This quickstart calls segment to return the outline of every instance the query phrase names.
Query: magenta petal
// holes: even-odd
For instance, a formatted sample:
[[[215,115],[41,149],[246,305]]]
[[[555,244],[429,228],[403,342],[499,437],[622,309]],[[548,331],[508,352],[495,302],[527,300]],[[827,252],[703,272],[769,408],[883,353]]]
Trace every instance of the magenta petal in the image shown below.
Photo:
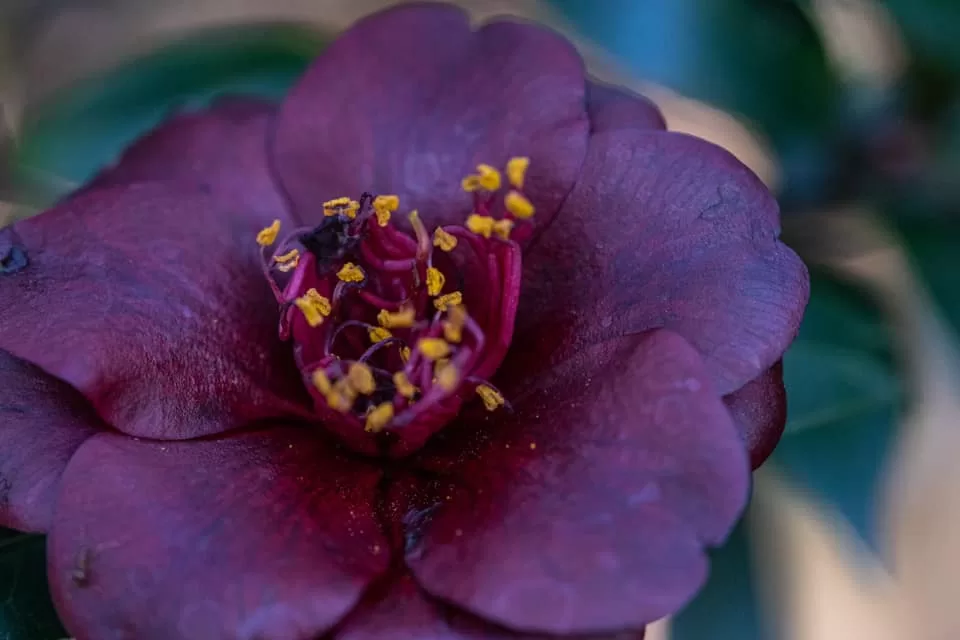
[[[774,450],[784,430],[787,417],[787,404],[782,372],[782,363],[778,362],[770,369],[737,391],[725,397],[724,400],[750,453],[752,468],[758,468]]]
[[[656,105],[646,97],[631,92],[627,89],[592,81],[587,84],[587,106],[590,119],[592,134],[623,129],[646,130],[666,130],[666,124],[663,116]]]
[[[734,392],[777,362],[796,334],[808,296],[809,276],[800,258],[778,240],[779,224],[777,203],[755,175],[725,150],[693,137],[669,132],[618,130],[593,136],[581,178],[553,224],[524,256],[524,283],[514,342],[525,351],[512,375],[529,380],[536,372],[523,370],[523,362],[548,364],[599,340],[660,327],[678,332],[699,349],[720,394]]]
[[[250,638],[277,640],[316,638],[327,631],[358,602],[364,589],[386,569],[390,556],[372,507],[380,474],[376,469],[344,457],[304,429],[279,427],[266,432],[230,436],[222,440],[173,443],[144,442],[117,435],[97,435],[81,447],[66,470],[49,543],[51,590],[66,627],[77,637],[203,640]]]
[[[62,473],[70,458],[80,445],[102,427],[94,412],[77,391],[39,369],[0,350],[0,472],[0,525],[26,531],[46,531],[49,527]]]
[[[413,540],[406,559],[418,581],[431,594],[513,629],[562,634],[610,632],[635,629],[677,610],[695,594],[705,578],[707,563],[703,548],[723,541],[746,503],[750,470],[740,438],[696,351],[678,335],[662,330],[592,345],[541,378],[536,388],[515,402],[515,414],[488,414],[490,419],[460,425],[461,434],[442,432],[437,439],[436,465],[425,463],[445,475],[420,497],[421,509],[408,519],[408,539]],[[444,436],[460,455],[444,449]]]
[[[0,276],[0,300],[10,301],[0,325],[0,346],[79,388],[106,421],[128,434],[161,439],[180,439],[215,433],[263,418],[300,414],[308,398],[288,347],[277,338],[278,307],[261,273],[255,236],[260,223],[240,215],[232,204],[202,194],[172,189],[170,184],[142,184],[97,190],[80,195],[39,216],[21,222],[4,232],[28,256],[25,269]]]
[[[100,174],[87,189],[135,182],[173,180],[200,187],[235,204],[238,208],[254,210],[266,224],[273,218],[284,216],[285,204],[275,184],[267,162],[267,133],[277,107],[268,103],[250,99],[231,98],[218,100],[209,109],[174,116],[128,148],[116,165]]]
[[[388,9],[357,23],[326,50],[287,97],[280,111],[274,143],[275,166],[299,216],[307,221],[320,219],[322,201],[345,194],[355,198],[363,191],[399,194],[403,209],[418,209],[429,229],[441,224],[460,224],[472,210],[472,198],[461,190],[460,180],[482,162],[501,166],[510,156],[529,156],[531,163],[524,190],[537,208],[536,223],[548,223],[573,185],[587,145],[588,120],[584,111],[584,81],[582,61],[570,44],[556,34],[536,26],[498,21],[471,32],[467,14],[453,6],[418,4]]]

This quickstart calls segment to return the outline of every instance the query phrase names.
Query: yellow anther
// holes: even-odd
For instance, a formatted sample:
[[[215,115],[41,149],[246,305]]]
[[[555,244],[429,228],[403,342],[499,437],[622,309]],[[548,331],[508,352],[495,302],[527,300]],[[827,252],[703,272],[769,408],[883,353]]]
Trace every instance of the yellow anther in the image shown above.
[[[495,168],[486,164],[480,164],[476,166],[478,183],[480,187],[488,191],[495,191],[499,189],[502,181],[500,172]]]
[[[281,222],[277,218],[270,226],[263,229],[256,235],[256,243],[262,247],[266,247],[272,245],[276,240],[281,227]]]
[[[376,196],[373,202],[373,207],[379,226],[384,227],[388,224],[391,218],[391,214],[399,208],[399,198],[395,195]]]
[[[353,263],[347,262],[343,266],[337,273],[337,277],[342,281],[356,283],[361,282],[365,279],[365,275],[362,269]]]
[[[322,204],[325,217],[331,217],[339,214],[341,210],[350,205],[351,201],[350,197],[339,197],[325,202]]]
[[[314,387],[322,394],[326,395],[330,393],[333,387],[331,381],[323,369],[316,369],[311,376]]]
[[[507,219],[494,221],[492,232],[504,240],[508,240],[511,232],[514,226],[514,221]]]
[[[421,338],[417,344],[417,348],[427,360],[434,361],[447,357],[450,353],[450,345],[444,340],[440,338]]]
[[[371,327],[369,330],[369,337],[372,343],[377,343],[388,339],[392,337],[392,333],[388,329],[381,327]]]
[[[393,383],[398,393],[405,398],[409,399],[413,399],[418,390],[409,380],[406,374],[402,371],[399,371],[393,375]]]
[[[279,256],[274,256],[273,261],[279,265],[278,268],[281,272],[288,272],[294,269],[299,265],[300,253],[298,249],[292,249],[291,251]]]
[[[439,227],[437,227],[434,232],[433,245],[445,252],[451,252],[457,245],[457,238]]]
[[[403,346],[400,351],[402,361],[405,363],[409,362],[411,354],[411,350],[409,346]]]
[[[530,201],[522,194],[516,191],[510,191],[506,196],[504,201],[506,209],[518,219],[528,219],[534,215],[535,211],[534,207]]]
[[[386,402],[377,406],[368,413],[366,418],[365,431],[373,433],[379,432],[394,418],[394,409],[392,403]]]
[[[525,175],[531,160],[527,157],[514,157],[508,160],[505,170],[509,181],[512,186],[517,189],[522,189],[524,184]]]
[[[466,221],[466,228],[472,232],[485,238],[490,238],[493,230],[495,220],[489,216],[484,216],[477,214],[471,214]]]
[[[443,324],[444,337],[448,342],[455,343],[461,342],[462,338],[462,330],[466,322],[467,316],[466,309],[461,305],[450,306],[447,312],[447,319]]]
[[[493,411],[505,404],[505,400],[501,393],[489,386],[481,384],[476,387],[476,392],[480,397],[487,411]]]
[[[303,314],[309,326],[314,328],[322,324],[324,318],[330,315],[332,308],[330,301],[325,297],[319,294],[316,289],[311,288],[302,296],[295,299],[294,303]]]
[[[462,293],[458,291],[454,292],[437,297],[434,301],[434,305],[438,311],[446,311],[450,306],[461,305],[462,303]]]
[[[376,389],[376,382],[371,369],[367,364],[356,362],[350,365],[347,375],[347,379],[353,389],[361,394],[368,395],[372,394]]]
[[[332,409],[344,413],[350,411],[356,398],[356,392],[347,379],[342,379],[334,383],[331,389],[325,396],[328,406]]]
[[[441,293],[446,281],[444,274],[439,270],[433,267],[428,267],[426,274],[426,281],[428,293],[431,296],[437,296]]]
[[[379,227],[385,227],[388,225],[391,218],[391,212],[387,210],[383,209],[375,209],[375,214]]]
[[[436,383],[443,391],[450,392],[455,391],[460,381],[460,372],[456,366],[446,361],[442,361],[442,365],[438,361],[435,369]]]
[[[429,235],[421,219],[417,210],[412,210],[409,215],[409,221],[415,234],[418,244],[418,254],[421,249],[425,250],[429,248]]]
[[[399,312],[390,312],[386,310],[381,310],[378,314],[377,318],[378,322],[381,326],[389,329],[400,328],[407,328],[412,327],[416,319],[416,313],[413,307],[403,307]]]
[[[462,179],[461,184],[462,189],[468,193],[477,191],[480,188],[479,177],[475,175],[469,175]]]

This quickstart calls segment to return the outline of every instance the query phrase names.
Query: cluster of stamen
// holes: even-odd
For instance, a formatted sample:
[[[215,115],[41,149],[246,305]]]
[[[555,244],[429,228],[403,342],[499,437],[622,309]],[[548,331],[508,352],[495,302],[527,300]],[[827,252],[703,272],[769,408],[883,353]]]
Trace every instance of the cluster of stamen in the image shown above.
[[[515,302],[520,279],[507,277],[505,272],[518,267],[518,250],[510,234],[534,215],[534,207],[522,191],[529,162],[528,158],[511,158],[505,167],[506,185],[500,171],[484,163],[462,181],[462,188],[474,197],[474,210],[462,225],[440,226],[429,232],[415,209],[407,214],[411,234],[390,223],[400,208],[398,196],[363,194],[358,201],[344,196],[323,203],[324,220],[315,228],[297,229],[281,240],[279,220],[256,235],[268,281],[282,309],[281,338],[293,340],[295,355],[319,409],[376,433],[389,429],[393,430],[433,419],[447,421],[473,392],[490,412],[506,405],[503,395],[486,380],[502,359],[513,325]]]

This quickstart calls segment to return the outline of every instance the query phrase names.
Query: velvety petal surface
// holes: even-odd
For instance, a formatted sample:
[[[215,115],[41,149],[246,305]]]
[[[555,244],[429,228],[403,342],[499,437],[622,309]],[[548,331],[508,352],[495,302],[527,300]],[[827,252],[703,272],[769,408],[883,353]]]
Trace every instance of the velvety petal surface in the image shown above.
[[[136,638],[140,640],[313,640],[335,625],[359,600],[364,589],[388,567],[389,551],[372,510],[379,474],[375,468],[347,459],[307,429],[273,427],[269,431],[232,435],[220,440],[167,443],[139,441],[120,435],[99,435],[84,443],[67,468],[49,544],[51,588],[58,611],[70,631],[79,638]]]
[[[43,214],[0,232],[27,257],[24,269],[0,275],[0,298],[5,304],[0,330],[0,346],[79,388],[108,424],[133,435],[164,439],[180,439],[214,433],[263,418],[295,414],[306,404],[306,394],[288,346],[278,341],[278,308],[261,273],[255,236],[261,223],[239,213],[230,202],[165,184],[142,184],[97,190],[80,195]]]
[[[777,203],[756,176],[726,151],[702,140],[673,132],[620,130],[594,134],[580,180],[553,224],[524,256],[524,281],[514,345],[520,345],[508,387],[536,375],[524,363],[535,369],[602,340],[663,326],[683,335],[704,356],[709,374],[720,394],[732,393],[777,363],[795,336],[808,297],[809,281],[806,268],[795,254],[778,240],[779,222]]]
[[[592,133],[597,133],[620,130],[666,130],[666,124],[663,116],[656,105],[646,97],[631,92],[625,88],[601,83],[597,81],[590,81],[587,86],[587,106]]]
[[[782,436],[787,421],[787,400],[782,371],[782,363],[778,362],[770,369],[737,391],[725,397],[724,401],[733,418],[742,438],[747,445],[753,468],[759,467],[773,451]]]
[[[403,208],[417,209],[429,229],[441,224],[460,224],[472,211],[472,197],[461,190],[461,179],[482,162],[501,167],[511,155],[532,158],[524,190],[537,208],[536,223],[548,222],[574,184],[586,147],[589,124],[584,108],[585,83],[581,58],[567,41],[544,28],[512,22],[492,22],[472,32],[466,12],[448,5],[419,3],[385,10],[357,23],[323,53],[288,96],[280,110],[274,142],[275,166],[299,216],[306,220],[319,220],[322,201],[346,194],[355,198],[363,191],[398,194]]]
[[[44,532],[49,527],[62,473],[70,458],[80,445],[103,427],[92,409],[78,392],[34,366],[0,350],[0,526],[26,531]]]
[[[424,466],[442,475],[410,499],[416,507],[407,513],[408,564],[420,585],[433,595],[512,629],[542,633],[568,634],[630,631],[678,610],[700,588],[708,568],[703,548],[723,541],[746,503],[750,471],[744,448],[696,350],[675,333],[660,330],[590,345],[546,374],[522,397],[514,398],[514,414],[486,413],[487,419],[467,420],[437,436],[434,447],[422,453]]]
[[[240,210],[249,210],[267,222],[276,217],[282,217],[286,206],[270,171],[267,158],[267,135],[276,109],[275,105],[253,99],[239,98],[223,98],[216,101],[207,109],[175,115],[127,149],[116,165],[102,172],[86,190],[94,189],[104,186],[146,181],[174,180],[196,186],[232,203]]]

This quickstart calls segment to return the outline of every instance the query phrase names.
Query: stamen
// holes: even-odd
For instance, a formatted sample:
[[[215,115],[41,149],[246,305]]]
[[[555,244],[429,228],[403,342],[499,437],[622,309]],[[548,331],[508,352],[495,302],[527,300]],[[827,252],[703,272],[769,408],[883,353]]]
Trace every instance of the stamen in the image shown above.
[[[485,238],[489,239],[493,231],[494,219],[490,216],[484,216],[477,214],[471,214],[466,221],[466,227],[472,232]]]
[[[395,195],[385,195],[374,198],[373,206],[378,223],[380,227],[386,227],[391,217],[392,212],[396,211],[399,207],[399,198]]]
[[[426,275],[426,282],[429,296],[437,296],[441,293],[446,281],[444,274],[438,269],[434,267],[428,267]]]
[[[342,213],[351,219],[355,218],[360,206],[358,202],[347,197],[339,197],[323,203],[323,212],[326,217],[332,217]]]
[[[276,240],[281,227],[281,223],[279,219],[275,219],[270,226],[263,229],[257,234],[256,239],[257,244],[263,247],[271,246]]]
[[[294,269],[299,265],[300,253],[298,249],[293,249],[282,255],[273,256],[273,261],[278,264],[278,269],[282,272],[288,272]]]
[[[435,370],[436,380],[436,384],[444,391],[449,393],[455,390],[459,384],[460,378],[460,373],[457,367],[453,363],[446,362],[439,371]],[[440,365],[439,361],[437,364]]]
[[[434,246],[439,248],[445,252],[451,252],[457,245],[457,238],[444,230],[440,226],[435,229],[433,241]]]
[[[457,291],[437,297],[434,301],[434,305],[438,311],[446,311],[451,306],[462,304],[462,293],[458,291]]]
[[[444,337],[448,342],[455,343],[460,343],[462,340],[462,331],[467,319],[466,309],[461,305],[455,305],[448,308],[448,318],[443,325]]]
[[[392,313],[386,310],[381,310],[377,315],[378,322],[381,326],[390,329],[412,327],[416,319],[416,313],[413,307],[407,306],[396,312]]]
[[[447,357],[450,353],[450,346],[445,340],[438,338],[423,338],[418,341],[417,346],[419,352],[429,361],[435,361]]]
[[[531,202],[523,195],[517,191],[510,191],[506,196],[504,202],[506,209],[517,218],[525,220],[530,218],[534,215],[535,210]]]
[[[531,160],[527,157],[514,157],[507,161],[505,170],[509,181],[512,186],[517,189],[522,189],[524,184],[525,175]]]
[[[312,328],[316,328],[322,324],[324,318],[330,315],[332,308],[330,301],[326,298],[318,293],[315,288],[311,288],[302,296],[294,300],[294,303],[303,314],[308,324]]]
[[[409,215],[409,220],[415,234],[417,241],[417,259],[424,259],[429,252],[430,240],[429,235],[424,225],[419,216],[418,211],[414,210]]]
[[[352,409],[356,396],[356,392],[346,379],[342,379],[337,381],[326,395],[326,400],[331,409],[344,413],[348,412]]]
[[[312,382],[315,388],[322,394],[329,394],[332,389],[332,384],[329,378],[323,369],[316,369],[312,375]]]
[[[383,327],[372,327],[369,331],[369,337],[372,343],[376,344],[392,337],[392,333],[387,329]]]
[[[480,190],[479,177],[475,175],[468,175],[462,179],[461,184],[462,189],[467,192],[470,193]]]
[[[368,413],[366,418],[365,431],[375,433],[380,432],[392,419],[394,415],[394,409],[392,403],[386,402],[379,405]]]
[[[348,371],[347,378],[352,388],[361,394],[368,395],[372,394],[376,389],[376,383],[370,367],[363,363],[355,362],[350,367]]]
[[[505,219],[494,221],[492,228],[493,233],[504,240],[508,240],[511,232],[515,224],[513,220]]]
[[[337,273],[337,277],[343,282],[358,283],[363,282],[365,278],[364,271],[359,267],[351,262],[347,262],[343,266]]]
[[[409,346],[405,346],[400,349],[401,358],[404,364],[409,362],[411,355],[411,349]]]
[[[476,392],[480,397],[487,411],[494,411],[505,404],[505,400],[502,394],[488,385],[481,384],[476,387]]]
[[[409,400],[414,398],[418,390],[410,381],[406,374],[402,371],[399,371],[392,376],[393,383],[400,395]]]
[[[484,164],[480,164],[476,167],[479,186],[484,189],[491,192],[499,190],[501,185],[501,175],[499,171],[490,165]]]

